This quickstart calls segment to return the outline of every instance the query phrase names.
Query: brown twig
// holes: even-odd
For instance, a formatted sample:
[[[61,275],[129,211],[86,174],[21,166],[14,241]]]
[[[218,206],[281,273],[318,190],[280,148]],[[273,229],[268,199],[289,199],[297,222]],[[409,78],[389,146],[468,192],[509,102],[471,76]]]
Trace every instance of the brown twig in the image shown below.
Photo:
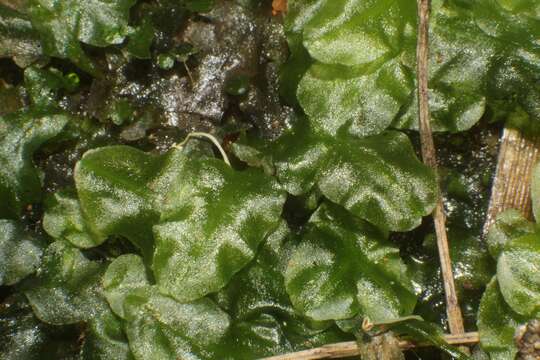
[[[430,120],[428,89],[428,69],[429,47],[428,31],[429,23],[429,0],[418,0],[418,10],[419,18],[417,48],[417,69],[419,122],[422,156],[425,164],[437,171],[437,161]],[[449,327],[451,333],[456,335],[464,333],[463,320],[456,293],[450,256],[445,222],[446,222],[442,198],[439,193],[439,198],[433,212],[433,216],[443,280],[446,298],[446,305]]]
[[[263,360],[305,360],[328,359],[332,359],[355,356],[359,355],[360,351],[356,342],[354,340],[349,342],[345,342],[330,344],[320,347],[288,354],[269,357]],[[444,338],[450,345],[469,345],[479,343],[479,337],[477,332],[471,332],[458,335],[445,335]],[[429,344],[416,344],[406,341],[400,341],[399,346],[403,349],[408,349],[419,346],[429,346]]]

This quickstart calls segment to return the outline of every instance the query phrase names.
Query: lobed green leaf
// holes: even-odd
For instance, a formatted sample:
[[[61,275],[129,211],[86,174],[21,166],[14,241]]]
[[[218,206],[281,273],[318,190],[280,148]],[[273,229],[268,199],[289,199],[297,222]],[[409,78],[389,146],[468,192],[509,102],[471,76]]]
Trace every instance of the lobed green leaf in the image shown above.
[[[253,262],[233,277],[230,283],[221,291],[217,295],[218,305],[226,309],[231,317],[231,328],[226,340],[221,345],[220,357],[228,359],[251,359],[291,352],[309,347],[314,347],[332,342],[350,339],[329,322],[317,322],[306,319],[295,311],[286,292],[284,275],[294,242],[291,232],[283,220],[278,228],[264,243]]]
[[[417,129],[416,66],[416,3],[404,0],[394,1],[364,1],[352,0],[320,1],[294,0],[289,2],[289,11],[286,22],[289,39],[300,39],[315,62],[305,74],[298,86],[297,96],[300,104],[309,116],[315,130],[334,136],[347,133],[358,136],[372,135],[382,131],[391,124],[398,127]],[[532,6],[516,6],[496,0],[481,0],[470,3],[453,1],[433,1],[430,19],[430,105],[434,130],[464,131],[480,120],[489,105],[496,118],[507,118],[511,125],[538,131],[540,92],[538,82],[540,51],[536,40],[540,35],[540,21]]]
[[[195,300],[226,285],[230,278],[253,258],[259,245],[277,226],[285,197],[274,180],[257,171],[251,170],[236,172],[220,160],[189,158],[178,149],[161,156],[156,156],[125,146],[114,146],[88,151],[76,166],[75,178],[82,208],[92,229],[102,236],[121,235],[126,237],[139,247],[147,261],[152,257],[152,269],[161,292],[168,294],[181,301]]]
[[[307,194],[314,186],[330,200],[341,205],[357,216],[385,229],[396,231],[407,231],[419,225],[422,217],[430,213],[435,205],[437,184],[433,172],[418,160],[408,139],[404,134],[396,132],[386,132],[376,136],[360,139],[348,138],[338,140],[334,137],[318,135],[301,126],[283,136],[268,151],[272,155],[277,177],[287,191],[294,195]]]
[[[128,345],[127,339],[124,333],[123,324],[108,308],[89,321],[86,329],[84,341],[80,353],[83,360],[103,359],[130,360],[134,358]]]
[[[112,310],[121,318],[125,319],[124,304],[125,298],[133,291],[146,288],[150,285],[145,266],[141,257],[133,254],[126,254],[118,257],[109,265],[103,277],[103,284],[104,294]]]
[[[154,227],[156,246],[153,261],[153,269],[160,290],[182,301],[190,301],[222,288],[236,272],[254,258],[260,243],[274,230],[278,223],[285,197],[275,183],[258,171],[249,170],[241,172],[233,171],[221,161],[210,159],[198,162],[185,162],[182,180],[170,195],[171,203],[162,214],[161,222]]]
[[[32,157],[34,152],[43,144],[60,133],[68,121],[68,116],[61,113],[32,109],[27,111],[19,111],[0,118],[0,200],[0,217],[17,217],[25,205],[41,201],[41,183],[38,171],[33,164]]]
[[[24,292],[30,303],[36,315],[40,320],[50,324],[57,325],[71,324],[89,320],[101,313],[107,306],[100,294],[100,288],[101,278],[105,270],[104,264],[89,260],[77,249],[66,243],[58,241],[48,246],[44,253],[42,263],[37,275],[26,283]]]
[[[540,267],[538,266],[540,257],[540,234],[536,233],[514,239],[505,247],[498,257],[497,268],[497,279],[501,293],[508,304],[516,313],[529,317],[540,317]]]
[[[136,359],[212,359],[215,346],[223,339],[226,334],[230,324],[229,316],[207,298],[201,299],[191,303],[181,303],[169,297],[159,294],[154,286],[145,291],[133,292],[126,297],[124,304],[124,309],[127,321],[126,331],[132,352]]]
[[[34,272],[40,263],[44,243],[42,239],[30,233],[24,229],[23,225],[11,220],[0,220],[0,257],[2,260],[0,263],[0,285],[12,285],[18,282]]]
[[[496,260],[507,244],[509,244],[513,239],[529,234],[534,233],[535,229],[535,225],[523,217],[521,213],[513,209],[509,209],[497,215],[495,221],[489,229],[486,239],[489,251]]]
[[[357,315],[368,318],[374,322],[384,321],[398,318],[412,313],[416,300],[411,283],[406,274],[406,269],[399,256],[399,251],[388,242],[385,234],[365,221],[353,217],[344,210],[332,204],[323,204],[312,216],[300,243],[291,256],[285,276],[287,291],[295,308],[303,314],[315,320],[347,319]]]
[[[506,303],[499,289],[499,285],[495,277],[489,284],[482,298],[478,314],[478,327],[482,348],[488,352],[493,360],[502,360],[513,359],[517,352],[514,337],[516,327],[525,320],[521,316],[513,311]]]
[[[70,242],[74,246],[82,248],[89,248],[97,246],[105,241],[105,237],[94,234],[87,224],[81,210],[77,194],[71,189],[65,189],[55,193],[45,201],[45,212],[43,218],[43,228],[50,236],[56,239],[64,239]]]
[[[28,15],[33,27],[39,34],[44,53],[48,55],[68,59],[86,71],[96,73],[96,68],[83,49],[80,42],[91,45],[101,47],[121,43],[129,32],[128,22],[130,7],[135,4],[135,0],[114,0],[110,1],[98,0],[72,0],[64,1],[28,0]]]

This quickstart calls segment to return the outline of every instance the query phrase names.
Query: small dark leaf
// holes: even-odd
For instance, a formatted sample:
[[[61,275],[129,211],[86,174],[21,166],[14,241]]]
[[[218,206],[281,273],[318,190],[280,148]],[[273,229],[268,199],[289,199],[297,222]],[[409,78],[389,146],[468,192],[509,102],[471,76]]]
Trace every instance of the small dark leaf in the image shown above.
[[[152,22],[150,18],[144,17],[141,23],[129,36],[129,40],[127,44],[126,48],[129,53],[137,58],[142,59],[150,59],[151,57],[150,49],[154,39],[155,35],[155,30]]]

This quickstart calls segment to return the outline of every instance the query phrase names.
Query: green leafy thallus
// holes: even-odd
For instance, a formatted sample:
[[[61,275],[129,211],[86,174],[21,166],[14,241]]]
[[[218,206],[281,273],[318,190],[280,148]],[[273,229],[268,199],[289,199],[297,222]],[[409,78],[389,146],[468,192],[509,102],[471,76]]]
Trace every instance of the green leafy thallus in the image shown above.
[[[518,350],[515,339],[518,327],[540,317],[540,270],[538,266],[538,259],[540,255],[540,237],[537,224],[528,221],[517,210],[507,210],[499,215],[489,231],[487,238],[488,247],[491,254],[497,262],[497,271],[487,288],[482,298],[478,315],[478,327],[480,335],[481,345],[494,359],[507,359],[515,357]],[[540,167],[537,164],[533,171],[531,187],[531,193],[534,215],[538,217]]]
[[[132,203],[138,204],[135,198],[124,193],[127,190],[140,196],[141,192],[136,192],[137,189],[145,189],[145,194],[148,194],[148,188],[144,184],[146,180],[152,178],[151,174],[158,173],[157,178],[162,177],[171,181],[172,177],[168,175],[169,168],[159,161],[149,161],[157,158],[150,155],[128,147],[109,147],[100,149],[96,151],[87,153],[77,166],[76,177],[76,181],[82,209],[85,217],[84,221],[88,223],[88,228],[93,229],[93,233],[101,234],[100,238],[106,238],[104,234],[118,233],[129,238],[137,244],[143,244],[144,238],[131,235],[122,224],[124,214],[120,213],[120,226],[107,227],[108,224],[100,223],[101,228],[96,229],[91,228],[93,221],[91,216],[96,216],[96,211],[106,214],[109,221],[115,212],[104,207],[113,204],[119,205],[123,208],[133,208]],[[161,293],[170,294],[178,298],[183,301],[191,301],[186,297],[185,290],[181,293],[171,293],[171,287],[175,292],[174,287],[169,286],[165,281],[161,283],[166,285],[159,286],[160,282],[159,277],[155,276],[158,284],[155,288]],[[394,156],[406,154],[410,151],[403,137],[397,137],[396,149],[391,149],[390,152],[395,152]],[[170,160],[170,166],[181,164],[177,159],[183,159],[183,155],[179,153],[180,149],[173,149],[170,153],[161,157],[165,159],[170,156],[179,156],[176,160]],[[418,174],[412,173],[408,176],[423,176],[427,177],[423,181],[427,181],[427,190],[434,180],[429,172],[423,173],[421,170]],[[85,204],[86,199],[92,199],[97,202],[97,206],[104,206],[96,210],[91,207],[88,202]],[[375,140],[368,142],[366,146],[374,146],[374,149],[378,149],[377,144],[380,142]],[[155,238],[159,241],[160,234],[155,230],[160,228],[159,222],[158,225],[154,226]],[[426,201],[427,210],[420,210],[420,214],[424,211],[429,211],[430,197],[423,201]],[[154,261],[152,268],[155,275],[159,270]],[[137,208],[136,212],[137,216],[144,216],[144,212]],[[134,225],[128,221],[134,221],[128,217],[126,227],[130,228]],[[108,201],[107,196],[116,196],[114,201]],[[131,182],[118,182],[123,178],[127,178]],[[193,295],[188,295],[194,298],[202,296],[196,293]],[[268,178],[263,173],[257,172],[261,177]],[[414,164],[421,169],[422,165],[418,162]],[[166,189],[163,193],[167,193],[169,188],[165,187],[161,189]],[[136,230],[136,235],[141,235],[141,231]],[[156,255],[159,252],[158,245],[156,245]],[[150,193],[148,196],[151,200],[154,195]],[[154,167],[144,166],[151,163]],[[168,169],[164,171],[158,170],[163,168]],[[97,171],[104,168],[107,171]],[[131,184],[137,184],[137,186],[128,186]],[[200,178],[200,176],[193,176],[193,178]],[[111,229],[104,232],[102,229]],[[405,166],[408,160],[402,164]],[[60,224],[66,223],[60,220]],[[87,191],[91,192],[88,194],[84,193]],[[175,264],[176,270],[179,266]],[[169,209],[166,205],[164,209]],[[384,136],[379,139],[385,139]],[[119,188],[119,191],[113,188]],[[118,202],[119,199],[124,202]],[[100,192],[103,188],[104,192]],[[403,313],[407,313],[406,309]]]
[[[289,167],[285,160],[280,163],[287,169],[284,171],[282,171],[282,177],[284,177],[287,175],[283,175]],[[313,181],[314,184],[318,184],[319,176],[322,176],[323,180],[324,178],[324,172],[320,172],[322,173],[315,173],[317,174],[316,179],[318,181]],[[341,203],[346,204],[345,198],[346,199],[351,195],[349,194],[348,194],[343,197],[344,198],[338,201]],[[377,220],[379,225],[380,224],[385,224],[385,220]],[[344,161],[343,163],[347,164],[352,163],[354,164],[354,162]],[[330,194],[333,192],[329,191],[326,193]],[[380,217],[376,216],[378,217],[374,217],[374,219],[378,219]],[[308,147],[305,147],[309,150],[313,150]],[[334,198],[339,199],[338,195]],[[291,167],[291,170],[294,170],[294,167]],[[415,226],[413,225],[407,225],[410,226]],[[394,226],[398,226],[396,225],[391,225]],[[360,213],[362,212],[358,212],[356,213]],[[353,207],[350,208],[353,209]],[[404,226],[406,225],[401,225]]]
[[[417,129],[416,70],[416,3],[404,0],[394,1],[364,1],[354,0],[320,1],[290,0],[285,25],[292,56],[282,75],[282,86],[286,95],[296,94],[300,105],[309,117],[314,129],[336,136],[348,133],[359,137],[379,133],[389,126]],[[507,119],[512,125],[534,131],[538,130],[540,94],[538,82],[540,51],[537,40],[540,35],[540,23],[537,6],[534,1],[519,2],[496,0],[481,0],[466,2],[439,0],[431,3],[429,84],[431,116],[435,130],[463,131],[470,129],[488,110],[494,119]]]

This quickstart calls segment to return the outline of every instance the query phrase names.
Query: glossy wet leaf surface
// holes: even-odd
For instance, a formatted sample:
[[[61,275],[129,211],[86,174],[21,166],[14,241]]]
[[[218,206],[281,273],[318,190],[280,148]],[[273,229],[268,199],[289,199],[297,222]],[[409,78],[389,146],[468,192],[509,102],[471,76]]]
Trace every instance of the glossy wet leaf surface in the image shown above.
[[[33,29],[28,17],[24,12],[25,8],[13,8],[0,3],[0,58],[8,57],[12,58],[16,64],[24,68],[39,59],[42,55],[41,45],[39,41],[39,34]]]
[[[134,359],[129,347],[126,336],[124,332],[124,324],[108,309],[102,312],[88,322],[85,334],[84,343],[81,348],[81,355],[82,359],[110,359],[127,360]]]
[[[111,263],[104,276],[103,280],[105,296],[113,310],[126,321],[124,326],[132,353],[136,359],[146,359],[150,358],[171,359],[183,358],[196,359],[211,359],[216,350],[216,346],[221,342],[229,328],[230,322],[229,316],[210,300],[205,298],[188,303],[182,303],[160,293],[158,288],[152,284],[146,273],[146,269],[141,257],[134,255],[123,255]]]
[[[301,242],[291,256],[285,275],[287,291],[296,309],[310,318],[317,320],[345,319],[358,315],[368,317],[372,322],[394,319],[411,313],[416,302],[411,283],[406,274],[405,266],[399,257],[399,251],[388,242],[384,233],[364,221],[354,218],[342,209],[332,205],[322,205],[310,220]]]
[[[253,171],[234,172],[220,161],[214,160],[187,165],[184,169],[187,173],[177,191],[172,195],[171,208],[165,211],[171,215],[163,215],[161,223],[154,227],[156,242],[156,249],[153,260],[153,267],[157,282],[162,292],[168,293],[180,300],[192,300],[223,287],[233,275],[254,257],[258,246],[277,225],[285,198],[275,183],[269,181],[261,173]]]
[[[101,237],[95,234],[88,226],[82,213],[76,192],[72,189],[66,189],[53,194],[45,203],[46,210],[43,219],[43,228],[50,236],[56,239],[64,239],[68,241],[73,245],[82,248],[89,248],[94,247],[102,243],[106,237]]]
[[[11,220],[0,220],[0,257],[2,260],[0,264],[0,285],[13,285],[33,273],[34,273],[40,263],[44,245],[43,239],[38,236],[27,231],[22,224],[16,222]]]
[[[534,233],[535,229],[535,225],[531,222],[524,218],[522,214],[516,210],[510,209],[498,215],[494,223],[490,228],[486,238],[486,241],[491,254],[494,258],[498,257],[505,247],[512,239],[529,234]]]
[[[172,150],[165,155],[159,157],[128,147],[117,146],[95,150],[86,154],[77,167],[75,177],[83,211],[87,214],[89,222],[100,234],[107,235],[115,234],[125,236],[140,248],[148,259],[153,255],[152,268],[160,290],[182,301],[194,300],[223,287],[231,277],[254,257],[257,247],[277,225],[285,197],[276,182],[257,171],[249,170],[241,172],[234,171],[221,160],[213,159],[189,159],[179,150]]]
[[[31,308],[23,294],[17,294],[6,299],[1,303],[0,320],[0,358],[7,360],[17,360],[21,359],[38,360],[45,358],[58,359],[74,359],[78,354],[78,350],[76,342],[77,334],[76,329],[72,327],[64,328],[47,325],[37,319],[33,313]]]
[[[497,259],[497,270],[496,275],[488,286],[482,298],[478,315],[478,326],[480,334],[481,346],[495,359],[504,359],[513,358],[518,351],[515,338],[518,327],[540,316],[540,270],[538,266],[538,260],[540,249],[540,239],[535,224],[528,221],[516,211],[507,211],[498,215],[497,219],[490,229],[487,239],[492,255]],[[537,197],[536,188],[533,192],[533,200]],[[533,181],[533,190],[536,185]]]
[[[478,315],[478,327],[482,348],[490,353],[491,357],[496,360],[510,359],[514,357],[517,352],[514,336],[517,326],[525,320],[511,309],[506,303],[500,292],[498,281],[494,278],[487,287],[482,299]]]
[[[0,164],[0,196],[3,200],[0,206],[0,217],[13,217],[18,216],[24,206],[42,200],[41,185],[38,171],[34,166],[32,159],[33,153],[43,144],[60,133],[68,121],[68,117],[64,114],[38,110],[21,111],[0,117]]]
[[[123,255],[112,262],[103,278],[104,291],[109,303],[116,313],[127,320],[125,325],[133,351],[137,358],[160,355],[165,358],[174,358],[181,356],[205,359],[250,359],[318,346],[330,342],[349,340],[350,336],[331,326],[331,323],[316,323],[303,318],[295,312],[286,294],[283,274],[290,251],[291,233],[283,221],[276,231],[268,238],[256,259],[250,265],[234,276],[228,286],[216,295],[216,304],[206,298],[185,304],[159,293],[159,289],[152,285],[141,257],[134,255]],[[210,331],[210,336],[204,340],[195,335],[202,331]],[[188,321],[192,315],[199,319],[194,323]],[[177,345],[166,345],[164,339]],[[212,333],[219,330],[219,334]]]
[[[267,149],[263,154],[271,156],[277,177],[287,191],[294,195],[306,194],[315,187],[330,200],[341,205],[357,216],[385,229],[396,231],[407,231],[419,225],[422,217],[430,213],[435,204],[436,182],[432,171],[418,160],[408,139],[404,134],[397,132],[386,132],[377,136],[360,139],[349,138],[338,141],[333,137],[317,135],[301,123],[298,127],[284,135]]]
[[[378,133],[393,123],[395,126],[417,128],[416,96],[415,92],[416,4],[405,1],[368,1],[344,0],[329,2],[313,2],[298,0],[290,2],[287,25],[292,36],[301,36],[306,49],[316,61],[302,78],[297,93],[299,101],[317,130],[333,135],[344,133],[362,136]],[[435,129],[457,131],[468,129],[479,120],[488,106],[509,119],[513,125],[528,128],[537,128],[538,106],[540,95],[534,84],[538,79],[538,62],[540,52],[535,41],[540,33],[538,18],[530,14],[526,6],[509,8],[497,1],[483,0],[471,4],[437,1],[433,3],[430,21],[430,105]],[[502,104],[501,99],[513,99]]]
[[[28,11],[30,20],[34,29],[39,32],[42,46],[44,51],[47,55],[70,59],[74,63],[80,66],[83,70],[93,72],[95,68],[91,61],[85,53],[80,42],[91,45],[102,47],[121,43],[128,32],[128,19],[130,7],[134,4],[134,0],[115,0],[111,1],[93,0],[89,1],[75,0],[56,2],[50,2],[43,0],[28,0]]]
[[[248,319],[254,314],[261,312],[281,313],[286,316],[294,316],[294,311],[291,306],[284,285],[284,273],[288,259],[292,250],[293,236],[286,222],[282,221],[277,228],[265,241],[260,250],[256,259],[240,272],[234,276],[230,284],[217,295],[220,303],[239,319]]]
[[[145,256],[151,256],[153,248],[153,242],[151,226],[159,220],[159,207],[154,205],[154,199],[166,191],[163,187],[155,188],[161,184],[150,185],[154,178],[159,175],[159,171],[166,158],[145,153],[135,148],[124,146],[117,146],[88,151],[77,165],[74,176],[82,210],[86,215],[89,224],[102,238],[113,234],[124,236],[140,248]]]
[[[100,288],[101,278],[105,270],[105,264],[89,260],[76,248],[66,243],[58,241],[48,246],[44,253],[40,268],[34,279],[29,279],[24,292],[30,303],[37,317],[44,322],[55,325],[71,324],[92,319],[102,311],[107,306],[100,294]]]
[[[364,320],[384,322],[374,330],[390,330],[396,335],[370,333],[375,350],[386,348],[383,340],[410,339],[436,346],[415,351],[420,359],[432,359],[442,351],[459,359],[461,355],[442,341],[440,328],[417,317],[446,326],[444,291],[429,218],[437,195],[435,175],[418,160],[419,144],[417,132],[388,130],[392,128],[414,128],[417,121],[415,86],[416,4],[405,1],[338,0],[326,1],[288,0],[288,12],[282,13],[284,2],[257,1],[99,0],[88,1],[0,0],[0,218],[7,231],[0,247],[7,259],[0,266],[0,358],[109,359],[255,359],[354,339]],[[494,358],[510,358],[515,351],[511,331],[538,315],[535,224],[510,213],[499,218],[483,246],[481,232],[496,160],[498,129],[486,122],[502,119],[529,132],[537,131],[539,6],[532,0],[480,0],[472,2],[434,0],[431,4],[430,99],[434,130],[466,130],[483,117],[483,123],[466,134],[435,135],[457,289],[467,331],[474,331],[479,300],[498,263],[496,300],[490,284],[482,302],[479,325],[484,349]],[[212,133],[231,161],[231,168],[220,157],[216,144],[192,139],[180,150],[173,147],[192,131]],[[39,238],[50,242],[41,256]],[[537,190],[533,180],[533,206],[536,212]]]
[[[213,349],[225,336],[230,324],[229,316],[210,300],[205,298],[192,303],[181,303],[169,297],[159,294],[157,288],[153,287],[144,292],[132,293],[125,298],[124,307],[127,320],[126,331],[132,352],[136,359],[146,359],[150,358],[169,359],[185,358],[196,359],[211,359],[213,355]]]
[[[145,288],[150,284],[142,258],[140,256],[132,254],[125,254],[115,259],[108,267],[103,277],[103,282],[104,294],[112,310],[121,318],[125,318],[124,308],[123,306],[125,298],[130,292]]]
[[[125,327],[131,348],[136,359],[144,359],[157,357],[166,359],[187,358],[199,359],[226,358],[237,358],[235,353],[230,349],[239,349],[237,342],[244,340],[248,332],[243,331],[239,337],[234,337],[234,330],[230,329],[230,317],[212,301],[206,298],[187,303],[181,303],[167,296],[160,293],[157,287],[152,285],[147,278],[143,279],[144,265],[141,259],[134,256],[125,256],[112,264],[105,277],[107,298],[113,308],[121,308],[122,316],[126,318]],[[253,348],[259,347],[250,341],[247,350],[252,354]],[[257,338],[265,339],[265,335],[258,332],[250,336]],[[231,337],[238,340],[230,343]],[[128,273],[119,268],[129,269]],[[114,281],[110,282],[111,277],[115,277]],[[133,273],[138,274],[133,278]]]
[[[250,359],[286,353],[301,349],[315,347],[327,343],[348,340],[349,336],[341,332],[329,322],[313,322],[296,313],[286,292],[284,276],[288,260],[293,249],[294,238],[284,221],[279,227],[265,242],[254,261],[250,265],[234,276],[229,285],[217,295],[218,304],[226,309],[231,316],[232,321],[229,339],[224,342],[221,347],[221,353],[224,358]]]
[[[497,263],[497,277],[500,289],[506,301],[514,311],[525,316],[532,317],[536,317],[540,316],[540,270],[538,260],[540,256],[540,235],[536,233],[530,235],[526,235],[512,240],[499,255]]]

